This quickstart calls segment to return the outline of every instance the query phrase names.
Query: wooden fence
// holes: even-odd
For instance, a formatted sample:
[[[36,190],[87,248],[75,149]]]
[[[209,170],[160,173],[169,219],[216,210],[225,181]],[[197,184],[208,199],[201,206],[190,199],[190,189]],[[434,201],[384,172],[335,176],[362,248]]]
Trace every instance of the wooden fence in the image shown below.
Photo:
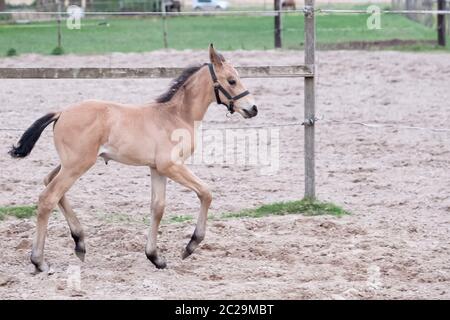
[[[305,169],[305,198],[313,199],[316,197],[315,188],[315,159],[314,155],[315,133],[315,104],[316,100],[315,79],[316,74],[315,59],[316,38],[315,15],[315,0],[305,0],[305,64],[292,66],[273,66],[239,67],[237,68],[242,78],[266,78],[303,77],[305,82],[304,89],[304,113]],[[0,79],[96,79],[139,78],[143,79],[170,78],[176,77],[184,69],[180,68],[157,67],[155,68],[0,68]]]

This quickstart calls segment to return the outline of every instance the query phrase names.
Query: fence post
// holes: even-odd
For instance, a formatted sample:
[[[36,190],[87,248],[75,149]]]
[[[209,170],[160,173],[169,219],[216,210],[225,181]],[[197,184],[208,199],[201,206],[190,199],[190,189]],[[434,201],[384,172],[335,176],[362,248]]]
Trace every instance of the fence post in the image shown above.
[[[316,98],[315,91],[315,76],[316,72],[315,63],[316,32],[315,27],[315,14],[314,10],[315,0],[305,0],[305,65],[311,69],[313,73],[313,77],[305,77],[304,90],[304,116],[305,120],[304,124],[305,172],[305,198],[310,199],[315,199],[316,196],[315,191],[315,119],[315,102]]]
[[[275,42],[275,48],[282,48],[282,38],[281,23],[282,25],[281,18],[281,11],[280,13],[281,7],[281,0],[274,0],[274,10],[279,12],[275,15],[275,21],[274,19],[275,26],[274,30]]]
[[[437,19],[438,42],[438,45],[442,46],[446,46],[446,18],[445,14],[438,14]],[[438,10],[446,10],[446,0],[438,0]]]
[[[164,48],[166,49],[168,48],[167,29],[166,11],[166,7],[165,0],[161,0],[162,21],[163,25],[163,36]]]
[[[62,28],[61,24],[62,20],[61,14],[62,10],[62,0],[58,0],[57,7],[57,12],[58,10],[57,17],[57,26],[58,24],[57,31],[57,46],[58,48],[62,48]]]

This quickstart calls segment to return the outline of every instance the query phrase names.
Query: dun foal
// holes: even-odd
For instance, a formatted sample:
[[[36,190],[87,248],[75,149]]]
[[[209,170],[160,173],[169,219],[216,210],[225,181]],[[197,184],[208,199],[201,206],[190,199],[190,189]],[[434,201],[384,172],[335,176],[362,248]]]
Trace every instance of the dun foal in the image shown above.
[[[54,121],[54,142],[61,162],[44,180],[46,187],[39,197],[37,219],[36,235],[32,246],[31,261],[38,271],[48,271],[48,265],[44,259],[44,246],[50,212],[57,204],[67,220],[75,245],[75,252],[82,261],[86,253],[83,230],[65,195],[78,178],[94,165],[99,155],[106,161],[113,160],[129,165],[151,167],[151,220],[149,234],[145,252],[149,260],[158,268],[166,268],[165,259],[157,253],[157,232],[165,208],[166,180],[169,178],[194,191],[200,199],[200,211],[194,233],[182,255],[183,259],[189,256],[204,238],[208,211],[212,200],[212,196],[208,186],[191,172],[183,163],[195,150],[195,142],[192,138],[188,144],[184,143],[181,152],[172,152],[179,142],[171,138],[174,131],[179,129],[189,132],[191,138],[195,136],[195,121],[201,121],[211,103],[215,101],[226,106],[232,114],[235,110],[245,118],[257,116],[257,109],[253,97],[244,87],[236,70],[211,45],[209,49],[210,63],[200,66],[187,68],[180,77],[174,80],[169,90],[161,96],[153,103],[145,105],[126,105],[102,101],[87,101],[69,107],[63,111],[50,113],[39,119],[26,131],[10,152],[12,157],[23,158],[29,154],[45,128]]]

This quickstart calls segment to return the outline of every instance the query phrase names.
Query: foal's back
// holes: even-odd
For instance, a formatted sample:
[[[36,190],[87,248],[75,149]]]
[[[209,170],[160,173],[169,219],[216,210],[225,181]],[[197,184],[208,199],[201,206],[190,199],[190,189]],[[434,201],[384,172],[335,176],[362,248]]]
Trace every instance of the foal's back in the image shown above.
[[[165,110],[157,104],[145,105],[141,106],[121,104],[113,102],[96,100],[89,100],[71,106],[61,112],[54,129],[55,146],[60,156],[62,164],[73,165],[69,162],[79,161],[82,156],[83,161],[92,162],[100,155],[107,160],[111,159],[128,165],[154,165],[157,144],[162,142],[168,136],[164,132],[169,127],[166,123],[170,112],[170,106]],[[79,155],[74,158],[73,153]]]

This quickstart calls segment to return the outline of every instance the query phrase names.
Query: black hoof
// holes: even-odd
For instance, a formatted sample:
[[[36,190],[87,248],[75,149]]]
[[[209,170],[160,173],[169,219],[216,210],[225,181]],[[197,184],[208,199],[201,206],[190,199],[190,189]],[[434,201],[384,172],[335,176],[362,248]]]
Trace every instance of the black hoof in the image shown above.
[[[185,250],[184,250],[182,254],[182,258],[183,260],[187,258],[192,254],[194,250],[189,248],[189,245],[188,245]]]
[[[86,250],[85,247],[83,237],[74,233],[71,233],[72,237],[75,243],[75,253],[78,258],[83,262],[85,261]]]
[[[194,234],[192,236],[190,241],[182,254],[182,258],[183,260],[190,256],[202,241],[203,241],[204,237],[204,236],[199,237],[195,231]]]
[[[153,263],[157,269],[164,269],[168,266],[167,265],[165,261],[163,262],[158,264],[158,263],[153,262]]]
[[[83,262],[85,261],[86,250],[85,247],[84,243],[80,242],[77,242],[75,246],[75,253],[78,258]]]
[[[48,264],[45,261],[41,262],[37,262],[35,259],[31,258],[31,261],[35,268],[34,273],[34,274],[45,273],[50,274],[52,273],[50,268]]]
[[[85,261],[85,259],[86,251],[84,250],[79,250],[75,249],[75,253],[78,258],[83,262]]]
[[[147,258],[154,264],[157,269],[165,269],[167,266],[165,259],[163,257],[159,257],[156,253],[148,254],[146,253]]]

